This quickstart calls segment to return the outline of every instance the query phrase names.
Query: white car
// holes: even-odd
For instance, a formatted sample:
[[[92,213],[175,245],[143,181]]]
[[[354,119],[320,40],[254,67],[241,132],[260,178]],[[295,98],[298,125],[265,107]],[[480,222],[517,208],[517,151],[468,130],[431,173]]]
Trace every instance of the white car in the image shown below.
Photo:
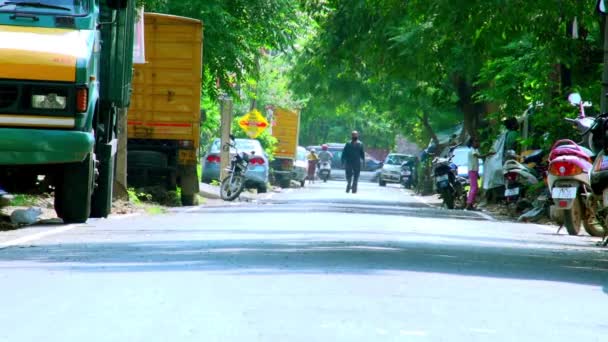
[[[386,158],[380,171],[379,178],[379,186],[386,186],[387,183],[400,183],[401,177],[401,164],[415,157],[405,154],[390,153]]]

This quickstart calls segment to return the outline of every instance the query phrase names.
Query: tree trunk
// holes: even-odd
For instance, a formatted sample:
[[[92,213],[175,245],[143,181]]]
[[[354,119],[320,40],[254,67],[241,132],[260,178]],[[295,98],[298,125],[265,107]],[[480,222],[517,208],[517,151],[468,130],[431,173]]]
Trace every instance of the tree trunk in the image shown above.
[[[439,141],[437,136],[434,130],[430,124],[428,112],[426,110],[422,110],[422,115],[420,116],[419,117],[422,122],[423,125],[427,131],[432,140],[435,145],[439,146]]]

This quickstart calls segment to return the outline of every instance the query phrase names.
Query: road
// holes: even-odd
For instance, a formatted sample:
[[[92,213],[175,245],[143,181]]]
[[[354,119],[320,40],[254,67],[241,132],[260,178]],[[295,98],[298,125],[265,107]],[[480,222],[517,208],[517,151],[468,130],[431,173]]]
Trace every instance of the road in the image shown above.
[[[555,235],[555,227],[495,221],[483,213],[446,210],[396,187],[381,188],[372,183],[362,183],[359,194],[345,194],[343,182],[331,182],[265,195],[254,202],[215,207],[183,208],[164,215],[127,216],[105,220],[92,220],[86,225],[50,225],[0,233],[0,341],[423,341],[605,341],[608,330],[607,306],[608,262],[607,251],[594,246],[596,238]]]

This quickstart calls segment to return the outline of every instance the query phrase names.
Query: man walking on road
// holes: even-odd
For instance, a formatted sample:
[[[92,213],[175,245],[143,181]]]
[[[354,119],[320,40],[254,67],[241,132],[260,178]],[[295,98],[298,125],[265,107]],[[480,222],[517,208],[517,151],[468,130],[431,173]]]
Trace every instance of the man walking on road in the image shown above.
[[[352,193],[356,193],[361,167],[365,160],[364,148],[363,143],[358,140],[359,136],[358,131],[353,131],[351,135],[351,141],[344,146],[341,158],[342,164],[345,169],[347,184],[346,193],[350,192],[352,188]]]

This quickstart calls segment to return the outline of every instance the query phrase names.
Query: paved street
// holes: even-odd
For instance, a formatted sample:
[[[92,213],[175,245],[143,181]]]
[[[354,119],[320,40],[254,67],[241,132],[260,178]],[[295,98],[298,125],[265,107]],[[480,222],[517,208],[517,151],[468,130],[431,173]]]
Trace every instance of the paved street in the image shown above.
[[[264,195],[254,202],[216,207],[181,208],[165,215],[138,215],[91,221],[86,225],[50,225],[0,233],[0,291],[3,305],[0,311],[0,341],[540,341],[604,341],[608,332],[608,321],[605,314],[608,302],[608,251],[595,247],[596,238],[555,235],[556,227],[499,222],[482,213],[446,210],[395,186],[381,188],[375,183],[362,183],[359,194],[345,194],[343,182],[317,183],[302,188]]]

